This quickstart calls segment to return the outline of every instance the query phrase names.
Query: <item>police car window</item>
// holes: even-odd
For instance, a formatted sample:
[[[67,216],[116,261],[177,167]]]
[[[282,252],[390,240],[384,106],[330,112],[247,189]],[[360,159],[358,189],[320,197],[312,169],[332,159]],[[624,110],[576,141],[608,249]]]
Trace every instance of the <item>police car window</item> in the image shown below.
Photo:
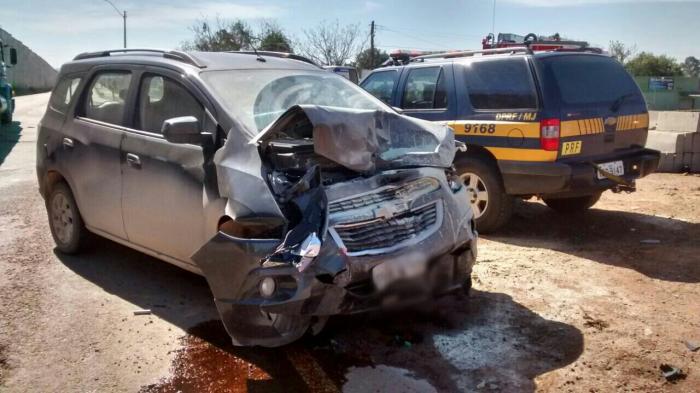
[[[65,112],[70,104],[74,96],[81,79],[82,78],[64,78],[59,81],[50,99],[50,107],[60,112]]]
[[[481,61],[476,61],[465,65],[463,69],[470,101],[473,108],[486,110],[521,109],[535,109],[537,105],[537,97],[530,69],[526,61],[520,57],[512,59],[505,59]]]
[[[430,67],[426,68],[418,68],[410,70],[404,90],[401,109],[442,109],[447,107],[447,91],[441,67]]]
[[[625,99],[624,104],[643,104],[642,97],[635,82],[620,64],[612,58],[600,56],[582,55],[574,56],[559,56],[543,59],[547,75],[552,75],[559,88],[561,99],[565,104],[591,104],[610,103],[622,96],[630,96]]]
[[[395,71],[384,71],[380,72],[376,72],[368,76],[362,83],[362,87],[371,94],[387,104],[391,104],[393,90],[397,79],[398,73]]]

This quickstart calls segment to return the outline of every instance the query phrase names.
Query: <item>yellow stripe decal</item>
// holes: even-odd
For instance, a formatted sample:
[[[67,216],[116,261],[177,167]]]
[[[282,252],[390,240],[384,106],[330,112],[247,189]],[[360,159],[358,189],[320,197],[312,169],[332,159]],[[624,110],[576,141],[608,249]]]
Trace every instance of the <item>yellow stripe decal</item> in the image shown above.
[[[497,159],[502,160],[531,161],[543,161],[550,162],[556,160],[558,152],[556,151],[548,151],[537,149],[506,148],[496,147],[490,147],[486,146],[486,149],[490,151]]]
[[[473,120],[462,120],[458,121],[451,121],[444,123],[452,128],[457,135],[480,136],[513,137],[540,138],[540,127],[539,122],[517,122],[497,121],[487,120],[483,121]]]

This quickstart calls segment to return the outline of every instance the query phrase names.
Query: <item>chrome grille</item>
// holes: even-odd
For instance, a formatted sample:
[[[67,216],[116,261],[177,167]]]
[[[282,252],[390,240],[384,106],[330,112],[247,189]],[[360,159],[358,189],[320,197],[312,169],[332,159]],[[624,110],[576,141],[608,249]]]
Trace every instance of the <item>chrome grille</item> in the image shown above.
[[[357,196],[342,200],[331,202],[328,207],[329,213],[333,213],[374,205],[383,202],[399,198],[412,199],[417,196],[434,190],[439,188],[439,184],[436,180],[429,178],[423,178],[398,186],[394,186],[380,190],[379,191]]]
[[[356,222],[336,224],[334,228],[348,252],[362,252],[393,247],[403,242],[426,233],[438,222],[438,204],[435,202],[424,206],[398,214],[392,218],[386,219],[381,218]]]

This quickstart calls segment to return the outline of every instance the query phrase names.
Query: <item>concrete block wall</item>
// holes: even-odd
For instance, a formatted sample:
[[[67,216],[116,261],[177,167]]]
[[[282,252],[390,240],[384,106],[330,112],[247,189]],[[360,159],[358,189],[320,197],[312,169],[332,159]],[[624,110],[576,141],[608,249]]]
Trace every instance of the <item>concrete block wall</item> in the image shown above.
[[[647,141],[647,147],[661,151],[661,157],[658,172],[700,172],[700,112],[662,111],[650,111],[650,129]]]
[[[0,37],[6,45],[17,49],[18,57],[18,65],[7,68],[7,76],[8,80],[15,88],[18,93],[48,91],[54,86],[57,76],[57,71],[42,58],[6,31],[0,28]],[[5,48],[5,55],[9,63],[9,48]]]

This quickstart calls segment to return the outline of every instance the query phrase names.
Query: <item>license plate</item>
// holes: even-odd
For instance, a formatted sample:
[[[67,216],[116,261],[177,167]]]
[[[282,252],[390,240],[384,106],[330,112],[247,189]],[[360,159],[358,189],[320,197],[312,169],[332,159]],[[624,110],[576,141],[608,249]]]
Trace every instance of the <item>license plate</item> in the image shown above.
[[[616,176],[620,176],[624,175],[624,168],[623,161],[614,161],[612,162],[598,164],[599,168],[611,174]],[[607,178],[599,171],[597,171],[597,178],[602,179]]]
[[[399,259],[388,260],[378,265],[372,269],[372,277],[376,288],[382,290],[394,282],[397,281],[416,278],[424,275],[427,269],[427,259],[418,253],[413,255],[407,255]]]
[[[580,141],[576,141],[564,142],[562,145],[562,151],[561,155],[564,156],[569,155],[580,154],[581,152],[582,145],[582,141],[578,140]]]

